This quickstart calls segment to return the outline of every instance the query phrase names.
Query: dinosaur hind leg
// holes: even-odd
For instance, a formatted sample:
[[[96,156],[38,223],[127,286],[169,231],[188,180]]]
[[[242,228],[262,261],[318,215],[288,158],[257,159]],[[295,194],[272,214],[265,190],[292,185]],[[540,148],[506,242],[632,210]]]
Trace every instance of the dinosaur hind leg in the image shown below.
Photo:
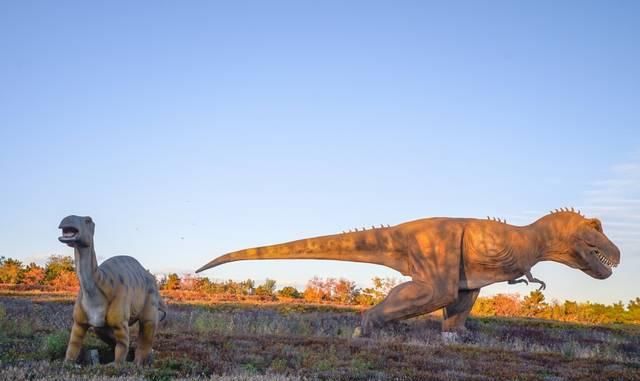
[[[149,364],[151,359],[152,345],[158,322],[158,312],[157,303],[154,303],[148,300],[142,314],[142,316],[139,322],[139,332],[134,360],[137,365],[145,365]]]
[[[476,289],[472,290],[460,290],[458,294],[458,298],[452,303],[448,305],[444,308],[444,316],[442,324],[442,330],[445,332],[465,330],[464,324],[474,304],[479,293],[480,289]]]
[[[155,334],[156,328],[156,323],[153,321],[140,321],[140,330],[137,342],[137,347],[135,352],[135,356],[134,360],[137,365],[146,365],[150,363],[150,357],[152,349],[153,338]]]
[[[129,329],[128,322],[125,321],[112,327],[115,340],[115,345],[114,362],[117,364],[121,364],[125,362],[128,353],[129,347]]]
[[[391,321],[408,318],[424,314],[435,310],[442,307],[455,300],[457,290],[447,291],[443,291],[436,293],[433,286],[424,282],[410,281],[401,284],[392,289],[386,298],[380,303],[363,314],[360,334],[363,336],[369,336],[375,328]]]

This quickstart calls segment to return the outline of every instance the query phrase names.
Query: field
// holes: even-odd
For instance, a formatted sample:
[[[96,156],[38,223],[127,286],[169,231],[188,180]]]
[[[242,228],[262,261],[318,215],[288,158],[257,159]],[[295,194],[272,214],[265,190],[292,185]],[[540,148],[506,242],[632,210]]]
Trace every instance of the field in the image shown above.
[[[50,299],[0,296],[0,379],[93,380],[127,380],[212,379],[235,380],[480,380],[640,380],[640,327],[636,325],[591,326],[530,319],[472,318],[467,324],[469,332],[454,342],[443,343],[437,319],[428,317],[390,324],[370,339],[352,339],[351,334],[359,319],[359,311],[352,308],[297,304],[225,304],[203,305],[171,304],[169,316],[158,332],[152,367],[139,369],[130,364],[121,367],[84,365],[66,366],[62,363],[71,321],[72,302],[68,298]],[[102,362],[111,356],[107,347],[90,334],[85,341],[85,348],[98,348]]]

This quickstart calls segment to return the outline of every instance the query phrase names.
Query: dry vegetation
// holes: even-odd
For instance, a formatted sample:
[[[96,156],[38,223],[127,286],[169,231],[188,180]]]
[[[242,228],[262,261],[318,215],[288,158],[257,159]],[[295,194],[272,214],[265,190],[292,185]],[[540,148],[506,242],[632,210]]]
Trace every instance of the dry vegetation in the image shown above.
[[[590,326],[530,319],[476,318],[469,320],[470,332],[454,343],[443,344],[439,331],[439,322],[429,317],[391,324],[370,339],[351,340],[351,334],[359,319],[359,312],[351,307],[295,304],[235,304],[195,305],[171,304],[170,315],[157,336],[154,365],[141,370],[130,365],[121,368],[85,365],[65,367],[62,363],[71,320],[72,301],[55,301],[13,297],[0,297],[0,379],[95,380],[160,380],[177,379],[276,380],[342,379],[347,380],[390,379],[407,380],[640,380],[640,327],[633,325]],[[99,349],[103,361],[110,360],[111,352],[94,337],[88,337],[84,347]]]

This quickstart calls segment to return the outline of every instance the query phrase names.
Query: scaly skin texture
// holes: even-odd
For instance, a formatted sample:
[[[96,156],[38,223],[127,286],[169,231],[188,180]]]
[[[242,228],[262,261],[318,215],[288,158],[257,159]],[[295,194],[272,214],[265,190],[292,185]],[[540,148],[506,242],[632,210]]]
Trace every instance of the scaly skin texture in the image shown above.
[[[412,280],[396,286],[383,301],[363,314],[361,326],[356,332],[366,337],[376,327],[393,320],[409,318],[444,308],[443,332],[463,330],[465,321],[482,287],[498,282],[513,281],[524,275],[530,276],[531,267],[541,261],[555,261],[581,270],[594,278],[603,279],[609,277],[620,259],[620,251],[604,234],[599,220],[586,218],[573,210],[563,209],[545,216],[527,226],[514,226],[498,220],[485,220],[466,218],[430,218],[413,221],[394,226],[306,239],[280,244],[237,251],[220,256],[196,271],[200,272],[225,263],[242,260],[271,259],[322,259],[361,262],[385,265],[413,278]]]
[[[127,256],[118,256],[107,259],[98,267],[93,240],[95,225],[90,217],[68,216],[61,221],[59,228],[63,230],[63,235],[59,237],[60,241],[74,248],[76,272],[80,283],[80,291],[75,302],[73,314],[73,325],[66,354],[65,361],[76,361],[81,349],[83,339],[88,329],[93,326],[95,333],[115,350],[115,364],[125,362],[129,347],[129,327],[138,321],[140,329],[134,361],[139,365],[146,364],[150,358],[154,335],[159,321],[165,317],[167,309],[159,294],[155,278],[134,258]]]

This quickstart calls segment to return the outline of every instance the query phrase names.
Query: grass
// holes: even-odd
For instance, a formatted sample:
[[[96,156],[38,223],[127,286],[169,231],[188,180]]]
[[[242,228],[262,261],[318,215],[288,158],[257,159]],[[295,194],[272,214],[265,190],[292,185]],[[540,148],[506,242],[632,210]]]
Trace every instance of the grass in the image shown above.
[[[283,380],[366,380],[373,379],[424,380],[577,380],[589,379],[640,380],[640,328],[626,325],[593,326],[524,319],[486,318],[468,320],[469,332],[450,344],[444,344],[440,336],[438,320],[422,318],[389,324],[370,339],[352,340],[351,333],[360,320],[358,310],[308,306],[291,308],[276,304],[264,306],[231,304],[207,306],[172,304],[168,317],[159,330],[154,347],[154,363],[150,368],[96,366],[64,367],[62,363],[70,328],[72,305],[67,303],[0,297],[0,325],[11,328],[0,332],[0,379],[168,380],[172,379]],[[84,349],[97,348],[103,360],[108,358],[111,350],[90,334],[84,344]],[[133,327],[132,331],[134,347],[136,331]],[[20,325],[30,327],[23,331]]]

